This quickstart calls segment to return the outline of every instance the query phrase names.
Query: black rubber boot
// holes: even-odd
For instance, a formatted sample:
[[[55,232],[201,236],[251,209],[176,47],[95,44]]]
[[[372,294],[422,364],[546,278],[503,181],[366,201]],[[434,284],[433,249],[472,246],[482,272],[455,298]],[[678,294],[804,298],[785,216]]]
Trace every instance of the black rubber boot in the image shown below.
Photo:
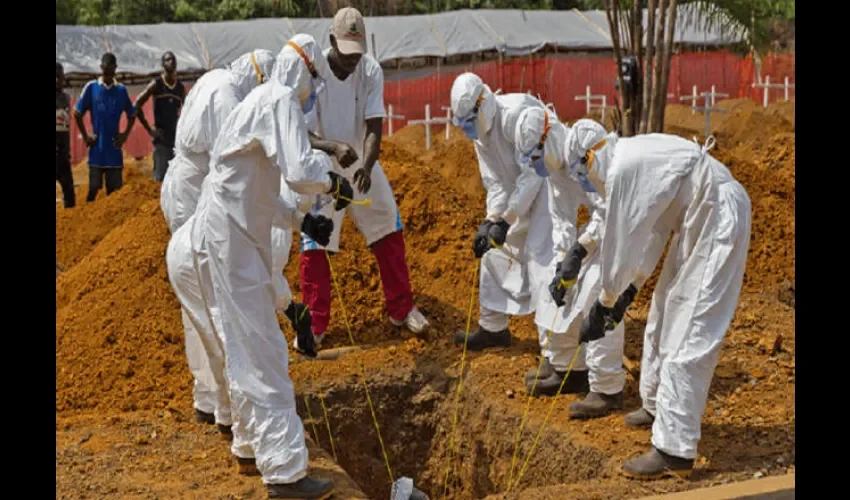
[[[539,381],[550,377],[555,371],[551,364],[549,363],[548,358],[544,358],[542,364],[540,364],[540,370],[538,375],[537,367],[530,369],[525,376],[525,385],[529,388],[533,385],[535,378]]]
[[[623,391],[610,395],[594,392],[590,392],[583,401],[576,401],[569,405],[569,418],[574,419],[581,419],[596,418],[604,416],[612,411],[622,409],[623,407]]]
[[[251,476],[256,476],[260,475],[260,474],[256,466],[256,462],[255,458],[244,458],[236,457],[237,461],[237,470],[238,474],[242,475]]]
[[[219,432],[222,438],[228,440],[232,440],[233,438],[232,429],[230,425],[216,424]]]
[[[630,427],[637,428],[643,428],[652,426],[654,419],[653,415],[643,408],[641,408],[626,415],[625,420],[625,424]]]
[[[324,500],[330,498],[334,492],[334,487],[331,479],[321,478],[314,478],[307,476],[294,483],[286,484],[266,484],[269,499],[297,499]]]
[[[211,425],[215,424],[215,417],[213,413],[208,413],[195,409],[195,421],[198,423],[210,424]]]
[[[511,344],[511,336],[509,328],[498,332],[491,332],[479,326],[478,330],[470,333],[467,342],[467,349],[471,351],[480,351],[492,347],[509,347]],[[454,338],[455,345],[463,346],[466,332],[461,330],[456,332]]]
[[[647,480],[658,479],[668,476],[677,476],[681,478],[686,478],[690,476],[693,470],[693,460],[672,456],[653,447],[643,455],[626,461],[622,468],[622,473],[626,476],[631,478]]]
[[[536,396],[553,396],[557,395],[566,374],[553,369],[550,375],[545,378],[538,378],[537,383],[532,394],[532,388],[533,378],[526,384],[527,393]],[[561,390],[561,394],[573,394],[589,392],[589,387],[588,374],[587,370],[578,371],[573,370],[566,379]]]

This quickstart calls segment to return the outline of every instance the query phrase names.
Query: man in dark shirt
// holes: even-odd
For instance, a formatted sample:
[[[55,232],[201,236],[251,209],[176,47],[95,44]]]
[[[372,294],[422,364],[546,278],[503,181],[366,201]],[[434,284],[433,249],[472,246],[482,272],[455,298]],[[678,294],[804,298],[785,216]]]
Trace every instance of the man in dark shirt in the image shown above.
[[[155,78],[138,97],[135,104],[140,123],[146,129],[153,139],[154,149],[154,179],[161,182],[164,178],[169,162],[174,156],[174,146],[177,122],[185,96],[184,84],[176,79],[176,58],[173,53],[169,51],[162,56],[163,73]],[[150,127],[143,112],[143,105],[153,96],[154,129]]]
[[[65,208],[71,208],[75,206],[75,198],[74,185],[71,167],[70,156],[70,96],[63,91],[65,81],[63,66],[57,62],[56,67],[56,179],[60,184],[63,194]]]
[[[115,80],[117,60],[114,54],[107,52],[102,56],[101,63],[102,76],[87,83],[83,90],[80,98],[75,105],[74,116],[78,129],[89,149],[88,159],[89,171],[89,189],[87,197],[88,202],[94,201],[105,180],[107,196],[123,186],[123,147],[135,122],[135,109],[125,86]],[[85,112],[90,112],[93,135],[89,135],[83,120]],[[122,113],[128,117],[125,131],[120,132],[120,120]]]

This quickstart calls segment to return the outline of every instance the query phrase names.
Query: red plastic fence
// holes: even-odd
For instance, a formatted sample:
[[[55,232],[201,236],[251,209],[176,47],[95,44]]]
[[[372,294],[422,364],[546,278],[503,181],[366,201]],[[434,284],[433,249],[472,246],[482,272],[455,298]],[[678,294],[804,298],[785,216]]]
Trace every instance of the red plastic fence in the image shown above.
[[[385,82],[384,93],[385,106],[393,105],[393,115],[403,115],[405,119],[393,119],[393,128],[397,132],[408,120],[424,119],[426,104],[430,104],[432,118],[446,116],[446,111],[440,108],[448,106],[451,86],[456,76],[464,71],[475,71],[493,90],[500,89],[504,93],[529,91],[554,105],[562,120],[579,118],[586,113],[586,102],[574,100],[576,96],[584,95],[588,84],[593,95],[606,95],[608,105],[615,105],[615,63],[611,57],[592,56],[576,57],[541,57],[537,56],[512,59],[499,63],[495,61],[470,65],[413,79],[402,79]],[[693,85],[697,85],[697,92],[710,91],[713,85],[717,93],[727,94],[732,98],[750,98],[759,103],[763,101],[764,89],[751,87],[756,80],[756,67],[751,56],[742,57],[723,51],[675,54],[672,58],[668,89],[670,103],[679,102],[679,97],[692,94]],[[795,55],[791,53],[768,54],[761,62],[761,75],[770,77],[771,83],[782,84],[786,76],[793,84],[795,71]],[[137,123],[124,148],[129,156],[142,157],[153,152],[151,139],[142,126]],[[86,148],[73,123],[71,153],[74,165],[86,158]],[[769,102],[784,99],[784,89],[770,89]],[[145,107],[146,116],[151,122],[153,117],[150,100]],[[384,134],[389,130],[385,119]],[[437,125],[438,131],[445,126]],[[89,128],[88,115],[85,120]]]

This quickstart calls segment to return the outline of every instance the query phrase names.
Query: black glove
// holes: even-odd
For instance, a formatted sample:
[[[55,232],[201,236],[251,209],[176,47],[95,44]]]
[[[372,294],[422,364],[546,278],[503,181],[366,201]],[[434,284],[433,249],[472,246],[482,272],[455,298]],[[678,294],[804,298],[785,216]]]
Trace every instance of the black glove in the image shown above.
[[[597,298],[588,314],[584,319],[581,325],[579,339],[580,343],[595,341],[604,337],[606,329],[606,323],[610,320],[613,310],[602,305]]]
[[[631,283],[628,288],[619,296],[617,301],[611,311],[611,317],[606,319],[605,330],[613,330],[623,319],[628,308],[634,299],[638,292],[638,289]]]
[[[582,261],[587,254],[587,250],[579,243],[575,243],[562,261],[557,264],[555,276],[549,286],[550,293],[557,306],[560,307],[565,304],[564,298],[568,290],[574,286],[580,270]]]
[[[328,172],[331,180],[331,188],[328,192],[335,200],[335,210],[339,211],[347,207],[354,196],[353,189],[348,180],[334,172]]]
[[[473,249],[475,257],[480,259],[490,248],[489,233],[490,226],[494,223],[486,219],[479,227],[474,239],[473,245]]]
[[[503,219],[499,219],[499,221],[494,223],[490,226],[489,233],[489,238],[492,239],[495,244],[501,247],[505,242],[510,225]]]
[[[305,233],[309,237],[320,245],[326,247],[329,243],[333,227],[333,221],[322,215],[314,216],[308,212],[304,217],[301,227],[301,232]]]
[[[308,307],[304,304],[291,302],[285,313],[297,335],[298,351],[308,356],[313,358],[317,356],[311,325],[311,317]]]

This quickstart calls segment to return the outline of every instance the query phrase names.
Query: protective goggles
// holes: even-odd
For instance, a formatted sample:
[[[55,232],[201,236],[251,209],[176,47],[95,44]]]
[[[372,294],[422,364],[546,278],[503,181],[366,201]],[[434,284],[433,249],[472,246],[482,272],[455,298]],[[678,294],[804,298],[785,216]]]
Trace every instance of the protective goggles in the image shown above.
[[[596,192],[587,177],[589,172],[592,168],[595,160],[595,152],[606,144],[606,140],[603,139],[588,150],[585,154],[574,161],[569,166],[569,175],[575,180],[581,184],[583,189],[587,192]]]
[[[477,131],[478,115],[481,103],[484,100],[483,89],[477,99],[475,104],[470,113],[463,117],[453,116],[452,121],[455,126],[460,127],[467,136],[472,139],[477,139],[478,137]]]
[[[546,141],[551,127],[549,123],[548,113],[544,111],[544,127],[543,132],[537,144],[531,150],[521,154],[521,162],[522,166],[529,166],[534,169],[535,173],[541,177],[548,177],[549,173],[545,166],[544,151]]]

